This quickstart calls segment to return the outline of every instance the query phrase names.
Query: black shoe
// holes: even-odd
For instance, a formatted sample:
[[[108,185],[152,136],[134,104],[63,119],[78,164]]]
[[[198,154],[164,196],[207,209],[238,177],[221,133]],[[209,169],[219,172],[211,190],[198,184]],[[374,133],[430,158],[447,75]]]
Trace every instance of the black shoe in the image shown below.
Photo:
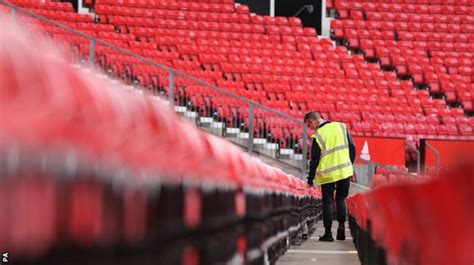
[[[303,240],[307,240],[308,238],[308,234],[303,234],[302,237]]]
[[[332,235],[332,233],[325,233],[324,235],[319,237],[319,241],[330,242],[334,241],[334,239]]]
[[[343,228],[338,228],[337,230],[337,234],[336,238],[337,240],[341,240],[341,241],[345,240],[346,236],[345,238],[345,229]]]

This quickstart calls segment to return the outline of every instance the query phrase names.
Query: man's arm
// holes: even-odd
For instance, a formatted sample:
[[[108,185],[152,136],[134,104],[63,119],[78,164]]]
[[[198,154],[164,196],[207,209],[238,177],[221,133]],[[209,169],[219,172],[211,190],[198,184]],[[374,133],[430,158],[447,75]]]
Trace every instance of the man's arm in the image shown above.
[[[349,148],[350,159],[352,163],[354,163],[356,155],[356,150],[355,145],[352,138],[348,130],[347,132],[347,136]]]
[[[307,182],[309,185],[313,185],[314,177],[315,179],[315,174],[317,167],[318,167],[321,153],[321,150],[315,139],[313,139],[311,149],[311,155],[310,168],[309,173],[307,178]]]

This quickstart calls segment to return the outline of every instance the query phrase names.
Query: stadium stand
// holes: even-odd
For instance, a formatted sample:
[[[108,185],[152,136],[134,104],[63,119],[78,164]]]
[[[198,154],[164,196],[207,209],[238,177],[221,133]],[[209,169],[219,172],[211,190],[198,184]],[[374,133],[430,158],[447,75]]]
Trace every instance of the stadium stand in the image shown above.
[[[393,2],[351,1],[337,0],[334,6],[338,13],[338,19],[332,20],[331,26],[333,38],[344,44],[355,52],[362,53],[366,60],[380,63],[383,69],[396,73],[398,78],[411,84],[420,89],[416,93],[428,93],[436,99],[426,98],[420,102],[426,116],[439,117],[440,123],[436,125],[438,133],[442,130],[440,126],[446,126],[447,132],[455,132],[459,135],[472,135],[473,98],[474,100],[471,59],[474,51],[472,43],[474,30],[473,25],[474,18],[470,15],[473,11],[472,5],[468,2],[413,1]],[[430,129],[429,134],[433,134]]]
[[[196,129],[194,125],[181,121],[161,99],[138,90],[126,90],[105,80],[99,79],[93,71],[71,66],[55,48],[41,38],[9,24],[9,19],[1,19],[0,24],[0,105],[2,110],[0,124],[0,246],[9,252],[12,261],[16,264],[186,264],[220,264],[228,262],[261,264],[266,261],[273,262],[288,248],[291,241],[302,233],[304,226],[314,223],[319,213],[320,195],[318,189],[308,189],[304,181],[265,164],[243,152],[237,147],[224,140]],[[69,6],[54,2],[52,8],[65,7]]]
[[[247,99],[300,119],[307,110],[318,110],[325,117],[346,123],[355,136],[404,138],[416,147],[418,139],[474,140],[472,57],[473,5],[465,0],[438,1],[412,0],[383,2],[326,0],[328,9],[336,9],[338,17],[331,22],[333,40],[318,37],[314,29],[304,27],[299,19],[253,15],[245,5],[236,5],[233,0],[167,1],[104,0],[86,1],[92,13],[79,15],[69,2],[21,0],[8,1],[21,8],[14,11],[0,0],[0,12],[26,23],[31,30],[43,32],[63,53],[44,48],[40,37],[15,35],[24,31],[8,28],[6,20],[0,20],[0,107],[0,246],[8,246],[16,264],[104,264],[157,263],[170,264],[273,263],[315,223],[321,211],[319,189],[308,189],[304,181],[262,163],[222,139],[204,133],[178,118],[166,105],[174,104],[195,110],[203,117],[213,117],[223,121],[227,128],[240,127],[254,135],[302,154],[302,127],[262,110],[256,110],[253,123]],[[362,264],[473,264],[474,242],[472,192],[474,188],[472,163],[438,177],[412,175],[406,167],[376,167],[369,192],[352,196],[348,201],[350,228]],[[150,91],[130,89],[79,65],[71,66],[58,57],[73,61],[92,62],[110,76],[119,78],[127,84],[145,88]],[[153,66],[149,61],[154,61],[240,96],[240,100],[188,78],[174,77],[166,69]],[[82,35],[23,13],[22,8],[88,35]],[[174,95],[173,102],[164,102],[158,95]],[[407,147],[407,162],[415,152]],[[95,44],[88,36],[97,38]]]
[[[322,112],[325,117],[345,122],[356,136],[407,137],[411,142],[419,138],[464,140],[473,138],[473,124],[468,101],[469,87],[461,92],[461,88],[469,85],[467,78],[459,79],[460,75],[446,73],[450,79],[449,86],[461,87],[455,92],[462,100],[433,99],[430,91],[414,88],[421,85],[418,80],[400,79],[411,76],[415,57],[425,62],[422,68],[435,69],[434,59],[429,59],[427,51],[412,46],[418,41],[410,42],[408,49],[401,47],[408,42],[403,39],[396,40],[394,30],[360,28],[361,37],[354,38],[361,43],[358,47],[349,45],[349,50],[361,49],[365,54],[351,54],[345,46],[334,46],[331,40],[318,38],[314,29],[303,27],[297,18],[272,17],[251,15],[245,5],[234,6],[233,1],[201,2],[172,1],[168,2],[116,1],[95,1],[93,8],[96,16],[73,13],[70,7],[64,8],[65,3],[34,4],[30,1],[11,1],[26,8],[145,57],[174,68],[240,95],[299,118],[306,110],[313,109]],[[243,126],[248,129],[248,111],[242,104],[223,95],[219,95],[200,85],[183,80],[176,80],[176,101],[196,108],[205,116],[216,115],[226,122],[227,127]],[[128,81],[167,93],[169,82],[166,73],[128,56],[120,55],[108,48],[98,45],[95,51],[95,61],[110,72]],[[301,154],[301,129],[288,124],[283,120],[256,113],[254,134],[278,143],[282,148],[292,148]],[[76,53],[86,59],[89,55],[89,41],[47,26],[45,30],[55,38],[74,45]],[[351,35],[345,36],[346,32],[359,33],[356,29],[346,29],[346,24],[356,26],[352,16],[339,15],[340,19],[332,21],[334,36],[337,40],[353,41]],[[388,59],[392,60],[392,45],[401,51],[394,57],[410,59],[405,76],[390,63],[369,60],[380,57],[378,51],[385,50]],[[340,13],[355,13],[364,11],[351,12],[352,2],[339,1],[334,5]],[[448,85],[443,78],[437,81],[442,92]],[[51,12],[53,5],[61,6],[63,12]],[[369,18],[356,25],[362,27],[371,24]],[[364,49],[371,41],[374,55],[366,55],[372,51]],[[438,51],[429,56],[438,57]],[[462,102],[464,109],[456,107]]]

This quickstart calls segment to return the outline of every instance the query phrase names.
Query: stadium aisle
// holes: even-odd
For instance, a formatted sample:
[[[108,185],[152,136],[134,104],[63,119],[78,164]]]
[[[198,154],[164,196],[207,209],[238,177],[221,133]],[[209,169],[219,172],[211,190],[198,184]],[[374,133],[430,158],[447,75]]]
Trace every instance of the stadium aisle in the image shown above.
[[[346,241],[322,242],[318,241],[319,236],[324,230],[322,223],[322,221],[318,221],[316,230],[309,239],[299,246],[292,246],[277,262],[278,265],[310,265],[320,264],[329,265],[337,265],[341,264],[348,265],[356,265],[360,264],[356,249],[355,249],[349,229],[346,224]],[[336,225],[333,224],[333,235],[336,235]]]

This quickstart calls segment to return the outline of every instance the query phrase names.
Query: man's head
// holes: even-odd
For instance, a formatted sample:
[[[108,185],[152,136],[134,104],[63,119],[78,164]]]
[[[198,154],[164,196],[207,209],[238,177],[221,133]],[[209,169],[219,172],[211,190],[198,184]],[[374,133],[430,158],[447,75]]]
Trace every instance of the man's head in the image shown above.
[[[310,111],[305,114],[304,121],[308,127],[309,128],[315,130],[319,127],[320,122],[323,121],[323,120],[319,113],[315,111]]]

